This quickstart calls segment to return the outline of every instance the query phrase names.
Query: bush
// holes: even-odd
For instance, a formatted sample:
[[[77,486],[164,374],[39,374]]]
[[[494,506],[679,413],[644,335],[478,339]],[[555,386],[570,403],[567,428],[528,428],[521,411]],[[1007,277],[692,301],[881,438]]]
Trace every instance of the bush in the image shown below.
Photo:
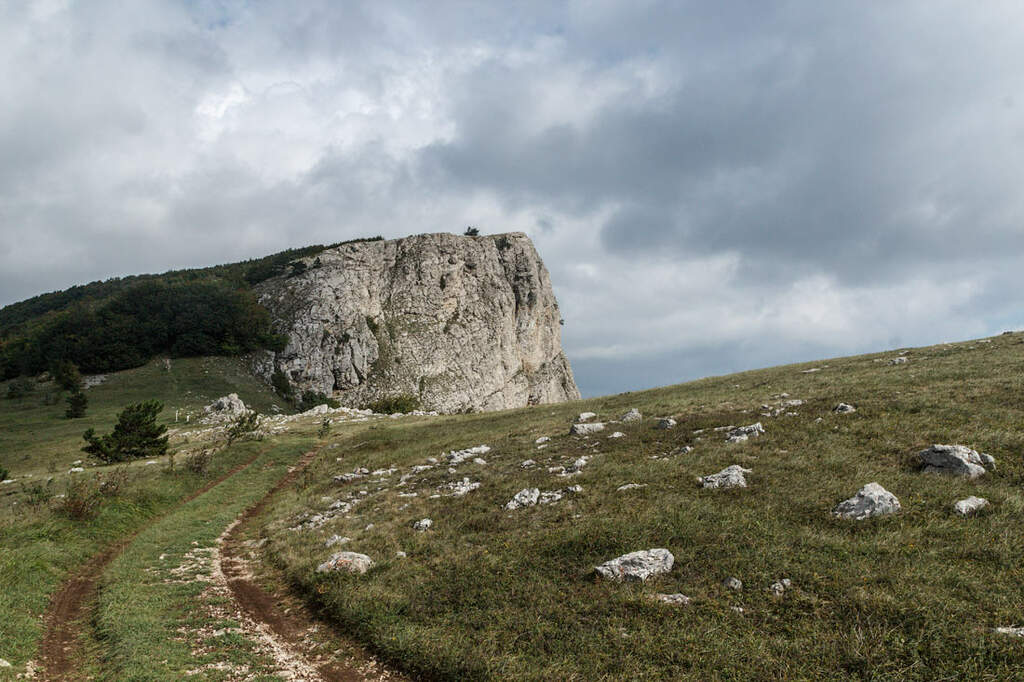
[[[66,400],[68,406],[65,415],[67,419],[80,418],[85,416],[88,400],[84,393],[80,390],[70,393]]]
[[[211,450],[207,449],[190,452],[185,459],[185,468],[189,471],[195,474],[205,474],[209,467],[213,454]]]
[[[105,462],[119,462],[133,459],[158,457],[166,454],[168,447],[167,427],[156,423],[157,414],[163,409],[163,404],[155,400],[130,404],[119,414],[118,421],[112,433],[98,438],[91,427],[82,435],[88,444],[81,450]]]
[[[2,466],[0,466],[0,481],[9,479],[9,470]]]
[[[329,418],[325,417],[321,422],[320,426],[318,430],[318,436],[320,439],[324,439],[328,437],[330,433],[332,420]]]
[[[6,395],[7,399],[19,399],[29,395],[33,391],[35,386],[33,381],[27,377],[23,377],[12,380],[8,385],[7,391]]]
[[[83,379],[77,366],[69,360],[59,360],[51,366],[50,372],[55,382],[63,389],[74,393],[83,391]]]
[[[60,505],[60,511],[73,520],[83,520],[91,518],[95,515],[102,501],[99,485],[95,480],[84,476],[73,476],[68,482],[65,494]]]
[[[271,376],[271,383],[276,392],[282,397],[291,401],[293,394],[293,390],[290,382],[286,374],[281,369],[277,369]]]
[[[468,226],[464,233],[465,236],[479,236],[479,229],[471,226]]]
[[[369,409],[378,414],[409,413],[420,408],[420,403],[419,398],[410,394],[403,394],[377,400],[364,406],[363,409]]]
[[[327,405],[332,408],[336,408],[340,406],[339,402],[329,397],[325,393],[308,390],[303,393],[296,407],[300,412],[304,412],[322,404]]]
[[[228,445],[232,444],[234,441],[244,437],[250,437],[259,429],[259,414],[254,410],[249,410],[237,416],[232,422],[227,433],[227,439]]]

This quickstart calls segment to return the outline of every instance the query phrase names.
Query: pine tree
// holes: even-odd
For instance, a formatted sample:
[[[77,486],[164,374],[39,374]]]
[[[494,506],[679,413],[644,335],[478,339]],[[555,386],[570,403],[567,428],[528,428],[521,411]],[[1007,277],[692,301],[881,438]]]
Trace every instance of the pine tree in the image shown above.
[[[99,437],[95,436],[95,430],[90,428],[82,435],[88,444],[81,450],[106,462],[126,461],[131,459],[156,457],[166,454],[168,447],[167,427],[156,423],[157,414],[163,409],[163,404],[155,400],[130,404],[119,414],[117,423],[112,433]]]
[[[69,394],[66,399],[68,406],[65,415],[67,419],[79,418],[84,417],[88,403],[88,399],[80,389]]]

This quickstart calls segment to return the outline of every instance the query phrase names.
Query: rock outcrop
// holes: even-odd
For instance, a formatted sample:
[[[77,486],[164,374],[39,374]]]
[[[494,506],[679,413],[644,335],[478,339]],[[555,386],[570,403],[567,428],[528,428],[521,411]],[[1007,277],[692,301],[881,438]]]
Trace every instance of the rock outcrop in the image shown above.
[[[547,271],[526,234],[516,233],[473,238],[443,233],[414,236],[397,240],[348,243],[300,260],[307,267],[293,268],[291,275],[272,278],[257,286],[261,304],[271,311],[277,328],[289,336],[288,346],[279,353],[266,352],[257,357],[256,371],[268,380],[277,369],[283,372],[297,391],[311,390],[332,396],[347,406],[360,406],[382,398],[409,394],[418,398],[423,408],[445,412],[493,410],[578,399],[580,395],[561,345],[560,315]]]
[[[833,509],[832,513],[836,518],[855,520],[862,520],[873,517],[889,515],[900,511],[901,505],[896,497],[876,482],[871,482],[861,488],[855,496],[840,503]]]

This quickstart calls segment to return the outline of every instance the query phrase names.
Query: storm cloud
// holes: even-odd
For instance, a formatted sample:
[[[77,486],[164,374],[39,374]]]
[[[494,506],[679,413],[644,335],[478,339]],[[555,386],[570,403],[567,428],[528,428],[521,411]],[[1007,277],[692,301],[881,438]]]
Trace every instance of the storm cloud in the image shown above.
[[[530,233],[549,268],[565,316],[564,342],[586,395],[626,390],[763,365],[987,334],[1024,325],[1024,304],[1018,273],[1024,265],[1024,201],[1018,187],[1024,174],[1024,46],[1018,38],[1024,12],[1017,3],[902,2],[898,3],[618,2],[515,3],[514,8],[458,3],[53,2],[0,4],[0,218],[0,304],[97,278],[243,259],[290,247],[377,234],[388,237],[477,226],[485,233],[518,230]]]

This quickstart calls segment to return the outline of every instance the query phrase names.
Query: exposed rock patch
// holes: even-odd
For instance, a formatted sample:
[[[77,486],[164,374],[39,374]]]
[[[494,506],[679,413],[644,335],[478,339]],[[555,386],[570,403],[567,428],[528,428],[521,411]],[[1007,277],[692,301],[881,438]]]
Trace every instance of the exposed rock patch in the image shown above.
[[[593,422],[591,423],[574,423],[570,429],[570,435],[588,435],[599,432],[605,429],[605,424],[598,422]]]
[[[925,450],[919,452],[918,457],[925,466],[924,471],[928,473],[942,473],[963,476],[973,479],[982,475],[989,469],[995,469],[995,459],[986,454],[981,454],[963,445],[942,445],[936,444]]]
[[[698,484],[705,488],[709,489],[747,487],[747,482],[743,474],[752,473],[752,470],[744,468],[738,465],[732,465],[722,470],[718,473],[697,478]]]
[[[674,557],[668,549],[658,548],[629,553],[603,563],[595,568],[596,573],[603,578],[617,582],[630,581],[645,581],[651,577],[669,572],[674,564]]]
[[[638,422],[642,420],[642,415],[640,411],[636,408],[632,408],[620,417],[620,421],[626,423]]]
[[[958,501],[954,504],[954,509],[957,514],[964,517],[972,515],[989,505],[988,500],[974,496],[969,497]]]
[[[338,571],[346,571],[352,573],[363,574],[375,564],[370,557],[364,554],[345,551],[334,554],[326,561],[318,566],[316,570],[319,573],[324,573]]]
[[[854,520],[862,520],[873,517],[888,515],[900,511],[901,506],[896,496],[889,492],[875,481],[864,486],[855,496],[840,503],[833,509],[832,514],[838,518]]]

